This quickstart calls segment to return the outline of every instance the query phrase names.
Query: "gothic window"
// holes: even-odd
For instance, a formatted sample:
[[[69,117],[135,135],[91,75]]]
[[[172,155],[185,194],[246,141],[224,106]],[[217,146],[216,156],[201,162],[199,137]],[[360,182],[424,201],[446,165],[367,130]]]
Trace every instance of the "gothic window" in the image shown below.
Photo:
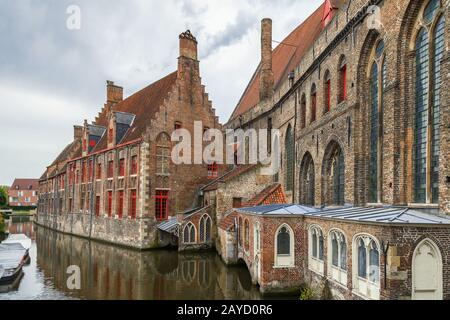
[[[315,84],[313,84],[311,90],[311,110],[310,123],[313,123],[316,119],[317,100],[317,95],[316,88]]]
[[[195,237],[195,232],[196,234],[195,227],[190,221],[188,224],[186,224],[183,230],[183,243],[188,244],[192,244],[196,242]]]
[[[210,216],[206,214],[201,217],[199,226],[200,232],[200,242],[205,243],[209,242],[211,239],[211,218],[209,217]]]
[[[345,197],[344,193],[345,187],[345,165],[344,156],[341,148],[337,142],[333,141],[326,148],[322,171],[323,176],[322,195],[324,204],[329,205],[335,205],[342,206],[345,202]]]
[[[339,91],[338,99],[339,103],[340,103],[346,100],[347,96],[347,65],[345,56],[342,56],[340,60],[339,67],[339,87],[338,85]]]
[[[324,108],[323,112],[324,114],[330,111],[331,109],[331,78],[330,73],[328,70],[325,72],[324,83]]]
[[[160,175],[169,175],[170,153],[170,137],[165,133],[161,133],[158,137],[156,143],[156,173]]]
[[[300,169],[300,203],[310,206],[315,206],[315,174],[314,163],[311,155],[308,151],[305,155],[302,161]]]
[[[314,271],[318,273],[323,275],[324,271],[324,238],[323,233],[320,227],[316,226],[309,227],[309,255],[308,253],[309,259],[309,268]]]
[[[439,164],[440,142],[440,114],[441,62],[445,49],[444,45],[445,39],[444,33],[445,25],[445,19],[441,11],[441,0],[432,0],[427,3],[421,18],[422,26],[417,35],[415,46],[416,57],[415,108],[414,163],[414,201],[418,203],[439,203]]]
[[[292,229],[288,225],[284,224],[279,227],[276,233],[276,237],[275,241],[276,245],[276,251],[275,249],[276,255],[276,266],[294,266],[294,238]]]
[[[306,97],[304,93],[301,98],[300,105],[300,111],[301,115],[300,117],[301,125],[301,129],[305,128],[306,126]]]
[[[378,299],[380,290],[380,248],[376,239],[369,235],[359,235],[354,238],[353,245],[353,277],[354,289],[359,294],[372,299]]]
[[[293,187],[293,182],[294,160],[294,139],[292,127],[289,125],[286,132],[285,143],[286,164],[285,175],[285,187],[287,191],[292,191]]]
[[[380,40],[374,50],[374,59],[372,63],[370,75],[370,96],[371,100],[370,107],[370,132],[369,179],[369,202],[376,203],[382,202],[381,193],[382,183],[381,179],[382,161],[382,153],[381,151],[382,143],[383,106],[383,95],[385,87],[386,71],[386,66],[384,56],[384,42]]]
[[[347,247],[346,240],[344,234],[340,231],[336,230],[332,230],[329,235],[330,242],[329,246],[331,253],[331,261],[329,261],[329,267],[328,272],[331,278],[336,281],[344,285],[348,284],[347,283]]]
[[[245,249],[248,250],[249,248],[249,221],[246,219],[244,223],[244,239]]]

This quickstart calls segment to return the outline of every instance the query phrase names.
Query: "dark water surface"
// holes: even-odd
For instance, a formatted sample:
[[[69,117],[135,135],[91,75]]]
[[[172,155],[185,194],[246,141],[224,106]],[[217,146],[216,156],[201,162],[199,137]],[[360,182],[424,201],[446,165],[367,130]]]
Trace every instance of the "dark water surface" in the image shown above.
[[[15,290],[5,293],[0,293],[0,300],[9,299],[201,299],[261,299],[258,288],[252,285],[249,273],[245,267],[226,267],[215,252],[201,253],[179,254],[175,251],[162,250],[141,252],[58,233],[35,225],[31,222],[10,221],[8,228],[10,233],[24,233],[34,240],[30,250],[31,264],[23,268],[24,275]],[[67,281],[71,274],[67,274],[67,267],[79,266],[81,273],[81,288],[77,290],[68,289]]]

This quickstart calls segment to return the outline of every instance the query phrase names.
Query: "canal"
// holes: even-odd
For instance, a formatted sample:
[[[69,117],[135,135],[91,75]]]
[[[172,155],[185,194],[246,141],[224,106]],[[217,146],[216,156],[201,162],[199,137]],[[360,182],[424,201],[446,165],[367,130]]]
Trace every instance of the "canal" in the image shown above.
[[[140,300],[167,299],[261,299],[258,288],[251,284],[250,275],[245,267],[227,267],[215,252],[180,254],[176,251],[162,250],[141,252],[58,233],[38,226],[29,221],[11,221],[6,224],[10,233],[24,233],[34,241],[30,250],[31,263],[23,268],[23,276],[17,287],[6,293],[0,293],[0,300],[11,299],[136,299]],[[69,266],[78,266],[80,271],[80,289],[68,289],[67,281],[71,274],[67,272]]]

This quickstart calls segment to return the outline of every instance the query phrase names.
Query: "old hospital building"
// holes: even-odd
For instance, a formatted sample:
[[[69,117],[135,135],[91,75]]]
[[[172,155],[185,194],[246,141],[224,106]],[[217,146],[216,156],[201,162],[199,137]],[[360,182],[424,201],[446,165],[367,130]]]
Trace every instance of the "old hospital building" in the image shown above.
[[[261,60],[227,123],[221,125],[201,81],[196,39],[189,30],[181,34],[177,70],[126,98],[121,87],[108,80],[106,90],[106,101],[95,120],[74,127],[74,139],[47,168],[40,180],[38,215],[37,223],[62,232],[141,249],[175,246],[181,251],[215,248],[226,263],[245,263],[254,282],[263,293],[296,292],[306,284],[319,294],[327,287],[334,299],[450,299],[450,54],[449,49],[450,15],[449,0],[324,0],[326,1],[272,50],[272,21],[264,18],[261,23]],[[276,175],[262,175],[261,165],[224,165],[215,163],[174,165],[170,157],[172,131],[182,128],[193,131],[195,121],[202,121],[204,129],[279,129],[280,139],[269,139],[270,151],[277,150],[281,155],[281,169]]]

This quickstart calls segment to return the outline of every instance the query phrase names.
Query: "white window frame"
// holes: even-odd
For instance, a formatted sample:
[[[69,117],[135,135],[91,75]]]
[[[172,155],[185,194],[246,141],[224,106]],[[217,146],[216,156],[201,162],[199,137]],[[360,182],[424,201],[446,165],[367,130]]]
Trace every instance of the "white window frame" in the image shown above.
[[[183,231],[183,236],[182,241],[183,239],[183,244],[195,244],[196,242],[197,235],[197,231],[194,224],[191,222],[189,222],[184,226]],[[188,236],[189,242],[185,242],[185,238],[184,236],[187,229],[188,229],[188,233],[189,237]],[[194,239],[191,239],[191,233],[190,235],[191,228],[194,228]]]
[[[323,276],[324,274],[324,260],[320,260],[318,257],[314,257],[313,254],[313,233],[315,230],[318,234],[322,234],[324,246],[326,241],[325,236],[321,227],[317,225],[311,225],[308,229],[308,269]],[[317,241],[317,251],[319,254],[319,247],[320,239],[318,236]],[[323,253],[325,259],[325,251]],[[325,250],[326,249],[324,247],[323,250]]]
[[[295,241],[294,237],[294,233],[291,227],[287,224],[283,222],[277,229],[274,236],[274,249],[275,247],[274,254],[274,268],[288,268],[295,267],[295,247],[294,245]],[[290,254],[288,255],[282,254],[278,255],[278,232],[284,227],[288,231],[290,238]]]
[[[347,282],[348,258],[349,245],[346,237],[344,232],[339,229],[335,228],[329,231],[328,237],[327,268],[328,278],[344,286],[347,286]],[[333,249],[332,242],[334,237],[337,237],[338,245],[338,265],[337,267],[333,265]],[[342,268],[341,254],[342,250],[340,243],[341,243],[341,240],[344,240],[346,245],[346,269]]]
[[[367,299],[378,300],[380,299],[380,291],[381,269],[381,256],[382,250],[379,242],[377,238],[369,234],[361,233],[354,236],[352,242],[352,271],[353,293],[357,295]],[[378,280],[375,282],[370,281],[370,246],[372,241],[376,244],[378,251],[379,255],[378,276]],[[363,240],[365,246],[366,252],[366,278],[360,277],[358,273],[359,267],[359,254],[358,250],[359,246],[359,240]]]

